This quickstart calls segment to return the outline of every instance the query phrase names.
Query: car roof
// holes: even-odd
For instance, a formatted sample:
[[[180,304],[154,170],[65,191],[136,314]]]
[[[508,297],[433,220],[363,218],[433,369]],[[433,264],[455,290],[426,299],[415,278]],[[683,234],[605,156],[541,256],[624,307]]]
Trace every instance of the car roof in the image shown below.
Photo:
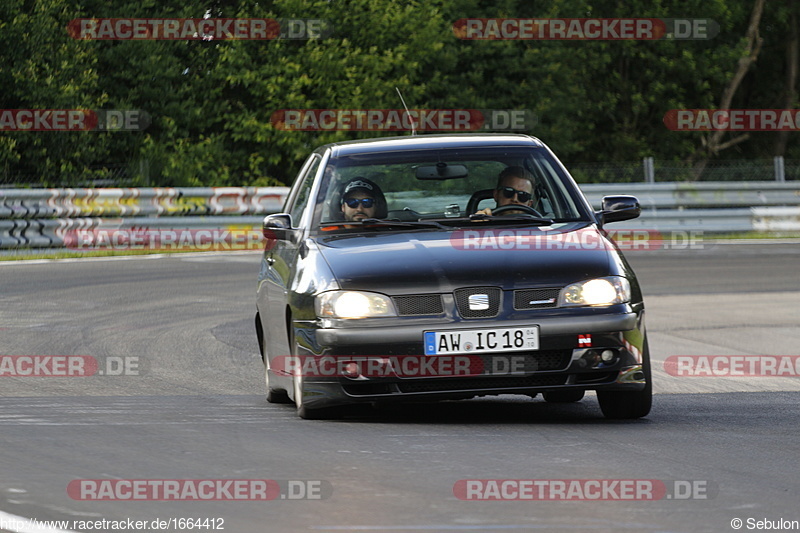
[[[473,133],[469,134],[448,134],[414,135],[345,141],[320,146],[315,152],[324,153],[327,149],[331,149],[333,157],[337,157],[372,152],[418,150],[445,148],[469,148],[501,146],[510,147],[544,147],[543,143],[535,137],[519,134],[498,134]]]

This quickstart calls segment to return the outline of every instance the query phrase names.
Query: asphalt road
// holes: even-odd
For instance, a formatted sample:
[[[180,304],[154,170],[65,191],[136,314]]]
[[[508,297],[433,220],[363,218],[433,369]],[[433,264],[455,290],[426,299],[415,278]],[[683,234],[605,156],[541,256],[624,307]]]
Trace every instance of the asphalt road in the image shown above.
[[[662,362],[672,355],[800,355],[800,244],[781,243],[764,245],[706,245],[700,250],[662,250],[627,254],[645,290],[656,395],[652,415],[634,422],[604,421],[593,396],[573,405],[555,405],[514,395],[379,412],[366,411],[342,421],[302,421],[289,406],[267,404],[263,398],[262,371],[252,326],[258,254],[189,256],[0,264],[0,355],[87,355],[104,362],[105,374],[88,377],[0,377],[0,512],[0,525],[11,516],[66,520],[202,518],[223,519],[224,530],[236,533],[284,531],[733,531],[731,519],[754,520],[800,520],[797,458],[800,454],[800,380],[791,377],[723,378],[669,376]],[[321,499],[254,501],[87,501],[75,499],[66,491],[70,482],[82,479],[104,480],[277,479],[286,497],[289,479],[308,489],[319,486]],[[689,500],[679,491],[656,501],[461,501],[453,493],[460,479],[588,480],[655,480],[656,486],[680,489],[695,483]],[[120,361],[134,363],[127,375],[117,375]]]

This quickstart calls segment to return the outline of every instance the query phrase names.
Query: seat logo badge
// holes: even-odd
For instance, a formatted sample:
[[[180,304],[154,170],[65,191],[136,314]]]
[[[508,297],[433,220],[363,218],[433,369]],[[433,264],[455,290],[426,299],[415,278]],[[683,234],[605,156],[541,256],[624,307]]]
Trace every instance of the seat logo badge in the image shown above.
[[[476,294],[468,296],[468,306],[471,311],[478,311],[485,310],[489,309],[489,298],[488,294]]]

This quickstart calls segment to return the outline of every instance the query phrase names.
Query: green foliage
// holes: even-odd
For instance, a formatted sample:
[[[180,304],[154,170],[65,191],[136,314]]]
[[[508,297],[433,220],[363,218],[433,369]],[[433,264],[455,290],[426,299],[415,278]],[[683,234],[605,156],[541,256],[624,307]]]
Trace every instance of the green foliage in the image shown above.
[[[204,8],[172,0],[5,0],[0,3],[0,109],[141,109],[153,118],[147,130],[135,132],[0,133],[0,184],[22,183],[70,185],[113,175],[115,167],[126,168],[132,184],[177,186],[289,184],[309,151],[320,144],[390,134],[338,131],[294,132],[277,129],[270,119],[275,111],[286,109],[401,109],[395,87],[399,87],[411,109],[529,109],[539,117],[531,132],[549,144],[568,166],[607,161],[635,161],[650,155],[658,160],[683,160],[700,146],[702,133],[675,133],[663,126],[663,115],[672,108],[716,108],[742,52],[753,0],[660,0],[653,2],[606,0],[553,0],[547,4],[520,0],[358,0],[340,1],[318,0],[210,0]],[[453,22],[464,17],[607,17],[712,18],[720,24],[720,34],[710,41],[540,41],[459,40],[453,32]],[[65,30],[70,19],[111,17],[200,18],[207,14],[216,18],[247,17],[325,19],[333,24],[332,36],[311,40],[147,41],[93,41],[72,39]],[[792,2],[767,2],[761,27],[764,45],[754,69],[747,75],[733,107],[772,108],[783,107],[786,47]],[[771,157],[776,134],[761,133],[722,155],[742,159]],[[786,157],[800,158],[800,146],[791,136]]]

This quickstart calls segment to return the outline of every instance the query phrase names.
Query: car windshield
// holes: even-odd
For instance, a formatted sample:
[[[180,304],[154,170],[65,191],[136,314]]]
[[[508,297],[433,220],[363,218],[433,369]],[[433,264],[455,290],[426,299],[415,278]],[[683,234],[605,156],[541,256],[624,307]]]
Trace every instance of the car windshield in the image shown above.
[[[484,224],[532,223],[545,224],[587,219],[574,186],[546,149],[531,147],[503,147],[472,148],[377,152],[331,157],[324,172],[316,203],[314,226],[330,231],[350,230],[368,225],[396,229],[436,227],[462,225],[479,221]],[[376,220],[393,222],[380,224]]]

